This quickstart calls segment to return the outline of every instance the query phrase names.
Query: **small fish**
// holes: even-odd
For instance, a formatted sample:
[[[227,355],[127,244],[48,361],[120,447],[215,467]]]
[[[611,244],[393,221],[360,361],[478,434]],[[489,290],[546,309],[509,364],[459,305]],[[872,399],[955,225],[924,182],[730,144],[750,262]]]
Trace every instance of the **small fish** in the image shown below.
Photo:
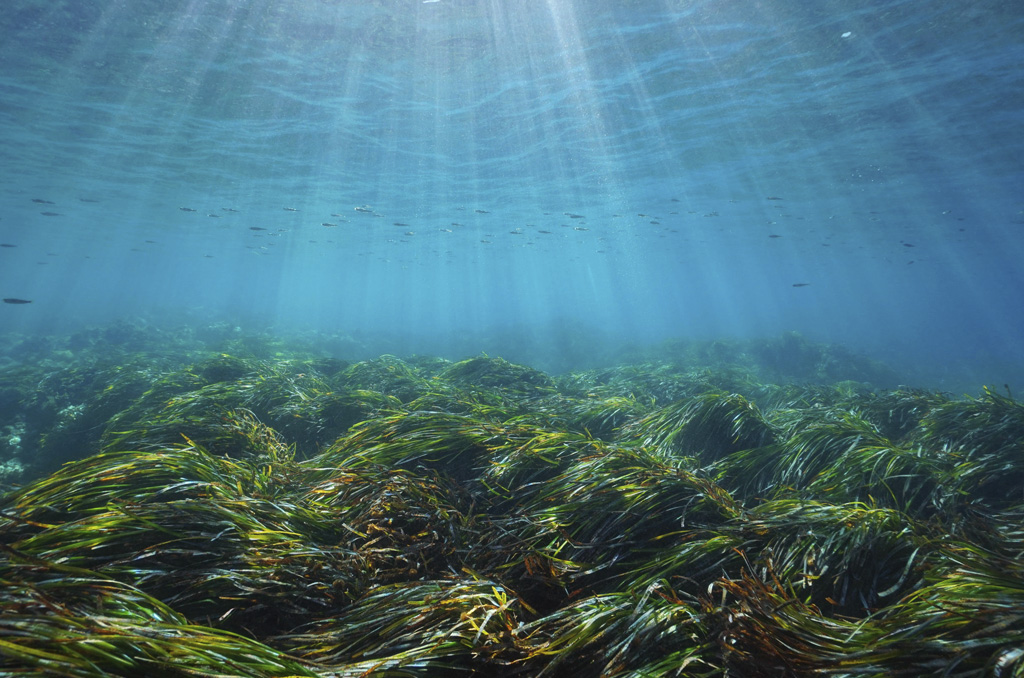
[[[221,215],[213,213],[211,213],[206,216],[213,218],[220,218],[221,216]]]
[[[782,236],[778,234],[769,234],[768,237],[771,238],[781,238]]]
[[[653,220],[649,222],[649,223],[653,225],[660,225],[661,222],[659,221]]]
[[[538,230],[538,233],[545,234],[552,234],[552,232],[547,230]]]
[[[479,209],[475,209],[474,211],[479,214],[488,214],[489,212],[490,211]]]
[[[157,242],[153,240],[145,240],[145,243],[154,244]]]
[[[564,215],[569,217],[571,219],[582,219],[586,217],[583,215],[572,213],[564,213]]]
[[[904,247],[912,248],[916,246],[910,243],[902,243]]]
[[[773,201],[778,201],[783,200],[783,198],[775,196],[769,196],[765,199]]]
[[[179,210],[185,212],[196,212],[197,210],[192,208],[186,207],[179,207]]]
[[[354,212],[355,211],[363,213],[372,213],[372,209],[368,206],[358,206],[354,208]]]
[[[298,212],[301,211],[295,208],[287,207],[283,207],[285,208],[281,208],[285,211],[294,212]]]
[[[394,227],[395,226],[402,227],[407,227],[408,225],[407,223],[399,222],[393,222]]]
[[[453,222],[451,222],[450,225],[453,226],[457,227],[461,227],[462,225],[461,223]]]
[[[26,300],[18,298],[3,298],[3,302],[7,304],[28,304],[33,302],[30,300]]]
[[[237,209],[229,208],[221,208],[222,211],[227,212],[233,213],[237,213],[238,211]]]
[[[0,243],[0,247],[5,248],[13,248],[17,247],[16,245],[7,243]]]
[[[268,230],[266,228],[253,226],[254,227],[249,227],[249,230],[254,231],[264,231]]]
[[[403,234],[407,236],[411,236],[415,235],[415,233],[414,231],[407,231]]]
[[[97,203],[100,201],[99,200],[81,197],[79,197],[79,201],[85,203]]]
[[[679,203],[680,201],[679,199],[675,198],[671,198],[671,202]]]
[[[61,216],[61,214],[60,213],[52,212],[46,211],[48,212],[41,212],[42,215],[50,217],[57,216]]]
[[[339,218],[343,216],[343,215],[335,213],[331,213],[330,216],[332,217]]]
[[[579,231],[588,231],[589,229],[585,227],[574,227],[574,230]]]
[[[795,283],[791,285],[793,286],[791,287],[803,287],[808,286],[811,284],[809,283]]]
[[[335,223],[327,222],[323,222],[322,221],[321,226],[326,227],[335,227],[338,225]]]
[[[52,201],[38,198],[35,198],[31,201],[38,204],[46,204],[51,205],[56,204]]]

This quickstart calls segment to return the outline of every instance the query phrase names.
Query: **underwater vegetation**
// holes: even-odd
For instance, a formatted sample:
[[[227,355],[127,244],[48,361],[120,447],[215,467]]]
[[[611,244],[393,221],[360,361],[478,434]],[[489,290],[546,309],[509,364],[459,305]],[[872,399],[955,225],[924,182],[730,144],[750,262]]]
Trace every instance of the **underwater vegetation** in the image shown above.
[[[460,360],[385,355],[353,363],[251,341],[258,351],[130,354],[103,362],[85,350],[70,361],[8,367],[0,376],[7,455],[23,466],[8,473],[0,500],[0,674],[14,676],[644,676],[1023,676],[1024,668],[1024,404],[989,388],[972,397],[846,381],[762,381],[762,372],[742,363],[654,360],[554,375],[486,355]],[[779,346],[766,347],[777,371]]]

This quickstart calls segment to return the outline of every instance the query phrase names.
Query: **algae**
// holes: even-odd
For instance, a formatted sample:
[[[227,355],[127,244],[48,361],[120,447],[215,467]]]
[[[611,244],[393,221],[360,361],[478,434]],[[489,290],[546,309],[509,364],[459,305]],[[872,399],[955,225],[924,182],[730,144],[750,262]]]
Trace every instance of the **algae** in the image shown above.
[[[973,397],[839,380],[770,382],[751,352],[736,365],[731,344],[693,349],[694,358],[651,359],[555,375],[486,355],[461,360],[387,355],[351,362],[268,339],[230,341],[260,349],[238,355],[181,341],[175,348],[119,325],[112,333],[127,345],[118,361],[100,360],[80,336],[77,354],[4,371],[6,483],[21,482],[0,496],[0,672],[11,675],[400,676],[818,676],[1021,675],[1024,634],[1023,548],[1024,405],[989,388]]]

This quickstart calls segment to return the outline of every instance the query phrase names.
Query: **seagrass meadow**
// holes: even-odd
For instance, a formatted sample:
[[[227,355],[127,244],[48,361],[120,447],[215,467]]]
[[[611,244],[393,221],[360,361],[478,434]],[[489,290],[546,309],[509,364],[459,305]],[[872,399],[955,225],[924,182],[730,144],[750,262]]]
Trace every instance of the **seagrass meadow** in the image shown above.
[[[611,364],[553,374],[485,354],[465,359],[386,355],[349,361],[252,335],[212,347],[159,337],[118,345],[98,335],[69,350],[53,343],[0,371],[5,489],[0,501],[0,676],[540,676],[553,677],[1016,676],[1024,676],[1024,407],[1003,387],[964,396],[898,386],[886,367],[792,336],[760,343],[679,345]]]

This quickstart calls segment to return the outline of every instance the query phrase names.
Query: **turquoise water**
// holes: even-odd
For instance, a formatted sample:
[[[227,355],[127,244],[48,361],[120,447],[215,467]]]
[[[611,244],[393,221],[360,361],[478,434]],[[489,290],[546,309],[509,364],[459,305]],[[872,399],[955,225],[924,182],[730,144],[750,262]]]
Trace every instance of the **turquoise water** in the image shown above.
[[[221,320],[263,328],[398,337],[409,353],[454,345],[471,352],[477,337],[528,337],[555,350],[567,335],[612,344],[647,344],[670,338],[752,338],[794,331],[927,373],[941,386],[947,372],[965,369],[984,382],[1022,384],[1024,257],[1024,11],[1017,2],[616,2],[439,0],[435,2],[197,1],[77,2],[7,0],[0,13],[0,233],[0,295],[33,303],[0,305],[0,333],[43,334],[128,318],[198,323]]]

